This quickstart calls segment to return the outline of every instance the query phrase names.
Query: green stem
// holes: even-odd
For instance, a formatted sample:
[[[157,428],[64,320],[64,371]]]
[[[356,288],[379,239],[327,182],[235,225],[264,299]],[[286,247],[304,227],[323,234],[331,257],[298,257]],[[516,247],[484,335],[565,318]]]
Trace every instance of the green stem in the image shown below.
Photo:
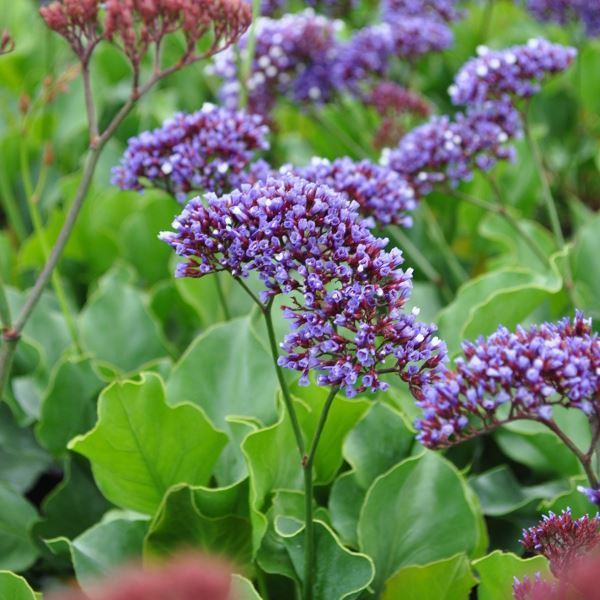
[[[218,272],[214,277],[215,285],[219,299],[224,315],[225,320],[228,321],[231,319],[231,315],[228,306],[227,302],[219,275],[218,276]]]
[[[23,242],[27,236],[27,230],[17,202],[7,179],[6,171],[2,168],[0,171],[0,195],[2,200],[2,204],[4,208],[11,227],[18,241]]]
[[[483,14],[479,35],[479,39],[482,44],[486,42],[489,36],[490,31],[491,27],[494,10],[495,0],[487,0],[487,2]]]
[[[0,272],[0,329],[4,331],[10,329],[11,325],[11,318],[10,309],[6,295],[5,290],[3,279]]]
[[[260,16],[260,8],[261,0],[252,0],[252,22],[247,37],[246,51],[242,59],[240,83],[241,84],[240,103],[240,108],[245,109],[248,105],[249,96],[248,83],[252,73],[252,65],[254,60],[256,47],[256,38],[257,22]]]
[[[559,250],[563,251],[566,245],[555,201],[550,186],[540,149],[531,131],[527,112],[524,112],[523,119],[525,135],[533,157],[539,180],[542,186],[542,193],[545,205],[550,221],[554,237]],[[573,305],[577,307],[577,303],[574,293],[573,277],[569,257],[567,256],[564,263],[565,267],[564,269],[565,287]]]
[[[312,600],[315,580],[316,555],[315,546],[315,539],[313,515],[313,470],[314,462],[319,443],[332,405],[339,388],[336,386],[331,388],[321,413],[310,447],[309,454],[303,458],[304,483],[305,505],[305,554],[304,577],[303,600]]]
[[[436,248],[443,256],[449,268],[453,275],[456,284],[460,286],[468,280],[468,274],[456,257],[449,245],[441,228],[438,223],[434,213],[424,201],[421,205],[421,209],[431,234],[436,244]]]
[[[442,276],[435,268],[424,254],[420,250],[416,244],[409,238],[401,227],[391,225],[387,228],[401,249],[406,251],[410,256],[410,258],[415,264],[432,283],[439,288],[446,301],[449,302],[452,300],[452,292],[448,287]]]

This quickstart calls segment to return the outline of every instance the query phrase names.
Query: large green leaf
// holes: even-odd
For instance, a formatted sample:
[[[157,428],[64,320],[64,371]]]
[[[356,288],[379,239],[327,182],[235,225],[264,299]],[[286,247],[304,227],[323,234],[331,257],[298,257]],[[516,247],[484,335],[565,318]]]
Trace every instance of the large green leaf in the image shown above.
[[[189,486],[176,486],[169,491],[152,522],[146,539],[144,552],[146,556],[169,556],[181,549],[190,548],[198,549],[210,553],[225,556],[240,567],[249,566],[252,555],[252,536],[247,503],[248,482],[242,482],[229,488],[211,489],[194,488]]]
[[[353,547],[358,547],[358,534],[357,530],[360,513],[366,493],[366,489],[361,486],[354,471],[348,471],[340,475],[333,484],[329,499],[329,508],[333,525],[343,542]]]
[[[146,305],[146,300],[143,294],[129,283],[127,272],[117,267],[100,280],[98,289],[83,310],[80,316],[81,339],[85,348],[96,357],[110,363],[122,371],[129,372],[153,360],[169,354],[159,326]]]
[[[598,258],[600,251],[600,237],[597,230],[600,226],[600,218],[596,215],[578,231],[575,246],[572,253],[573,274],[576,284],[576,290],[577,296],[581,303],[580,308],[584,309],[590,316],[599,317],[600,313],[598,306],[598,299],[600,295],[600,268],[598,264]]]
[[[0,481],[7,483],[16,491],[24,492],[33,484],[36,479],[52,462],[51,458],[37,443],[29,428],[23,428],[18,425],[6,404],[0,404]]]
[[[505,553],[497,550],[486,556],[473,562],[473,567],[480,579],[480,584],[478,588],[478,600],[506,600],[512,597],[512,588],[515,576],[521,580],[524,576],[533,577],[537,573],[544,575],[549,575],[548,561],[540,556],[527,559],[522,559],[511,553]]]
[[[90,459],[95,479],[104,495],[118,506],[152,514],[159,505],[166,491],[172,486],[179,483],[202,485],[210,478],[214,465],[227,440],[225,434],[216,430],[200,410],[191,404],[184,404],[173,407],[166,404],[164,386],[159,376],[147,372],[138,382],[115,383],[102,392],[99,402],[99,422],[92,431],[73,440],[68,447]]]
[[[476,549],[480,536],[478,518],[468,494],[466,482],[455,468],[442,457],[432,452],[427,452],[417,457],[407,459],[377,479],[369,490],[361,512],[358,527],[360,549],[374,560],[376,568],[375,589],[380,591],[386,580],[402,566],[417,564],[425,564],[463,552],[469,554]]]
[[[339,541],[331,529],[321,521],[315,521],[315,571],[313,593],[314,600],[341,600],[355,598],[357,593],[367,588],[373,580],[374,572],[374,566],[372,560],[366,555],[349,551]],[[276,525],[279,534],[282,538],[300,582],[304,580],[304,569],[305,559],[304,546],[305,528],[299,526],[293,534],[288,535]]]
[[[8,571],[0,571],[0,597],[3,600],[36,600],[38,597],[24,578]]]
[[[37,556],[37,550],[31,538],[30,531],[38,516],[33,506],[20,495],[0,482],[0,569],[23,571],[33,564]]]
[[[167,382],[167,395],[171,404],[187,401],[199,405],[219,428],[228,429],[227,416],[242,416],[258,418],[262,423],[272,423],[276,417],[275,397],[278,386],[272,358],[251,330],[249,318],[242,318],[212,327],[192,344],[174,368]]]
[[[444,600],[469,600],[471,589],[477,582],[471,571],[469,560],[465,554],[457,554],[456,556],[424,565],[416,565],[404,567],[387,580],[382,600]]]
[[[235,573],[232,578],[232,589],[235,595],[236,600],[262,600],[261,597],[255,589],[251,582],[247,579]]]
[[[102,380],[97,373],[91,360],[87,358],[66,358],[56,368],[48,390],[42,402],[40,420],[36,427],[36,434],[45,447],[56,455],[63,453],[66,449],[68,443],[75,435],[80,434],[88,430],[94,425],[96,416],[96,399],[104,384]]]
[[[139,517],[132,517],[116,515],[109,515],[101,522],[86,531],[72,541],[62,537],[49,540],[48,544],[53,551],[62,553],[66,548],[70,552],[73,566],[78,581],[84,589],[96,580],[109,575],[117,568],[122,567],[127,561],[138,560],[142,557],[143,543],[148,527],[148,521]]]

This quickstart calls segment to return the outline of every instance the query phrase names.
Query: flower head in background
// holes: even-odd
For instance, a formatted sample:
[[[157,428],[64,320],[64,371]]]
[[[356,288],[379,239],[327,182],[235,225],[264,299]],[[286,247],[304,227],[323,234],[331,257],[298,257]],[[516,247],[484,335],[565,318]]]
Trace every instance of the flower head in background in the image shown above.
[[[125,190],[141,190],[147,187],[157,187],[171,192],[179,201],[184,202],[191,191],[225,193],[251,179],[257,154],[269,148],[267,126],[263,124],[261,117],[206,104],[200,110],[191,114],[178,113],[159,128],[142,134],[129,140],[127,149],[120,165],[113,170],[113,183]],[[259,174],[264,167],[261,161],[256,168]]]
[[[446,371],[441,378],[423,390],[423,395],[417,402],[424,414],[416,423],[420,442],[431,448],[444,447],[468,439],[511,421],[524,418],[548,424],[552,419],[554,405],[577,409],[589,416],[596,413],[600,387],[600,337],[592,330],[591,323],[579,311],[573,321],[566,319],[525,329],[520,327],[513,333],[502,327],[489,337],[463,343],[463,356],[455,360],[455,369]]]
[[[591,517],[586,515],[578,519],[573,518],[570,509],[566,509],[559,516],[552,512],[544,516],[538,524],[528,529],[523,529],[523,535],[520,541],[526,551],[542,555],[548,559],[552,571],[555,576],[561,578],[568,575],[568,571],[577,561],[591,552],[600,543],[600,516]]]
[[[48,600],[218,600],[233,600],[231,589],[231,571],[221,562],[201,556],[188,555],[176,558],[163,565],[146,568],[139,566],[131,566],[92,586],[87,587],[85,592],[68,592],[52,594]]]
[[[449,22],[458,20],[462,17],[462,13],[457,7],[457,0],[382,0],[382,16],[383,20],[393,20],[400,15],[403,16],[415,16],[432,18],[440,21]]]
[[[175,231],[161,234],[161,239],[172,246],[185,260],[177,269],[178,276],[197,277],[226,270],[238,279],[256,272],[264,287],[259,299],[266,303],[278,295],[290,296],[283,315],[291,322],[292,331],[282,344],[285,354],[279,361],[283,366],[300,371],[304,382],[311,371],[317,372],[320,385],[340,385],[350,397],[358,391],[385,389],[385,384],[380,379],[380,371],[396,372],[413,386],[423,385],[440,366],[445,356],[445,347],[434,335],[434,327],[416,322],[415,315],[402,312],[411,290],[411,272],[400,269],[403,260],[399,251],[385,252],[386,240],[375,237],[360,217],[358,204],[325,185],[312,183],[288,173],[219,197],[207,195],[208,206],[192,199],[174,223]]]
[[[428,194],[437,186],[448,185],[455,188],[460,182],[471,178],[475,169],[488,171],[499,161],[512,159],[515,151],[509,141],[520,135],[521,127],[520,117],[510,102],[505,100],[496,102],[489,102],[479,107],[470,109],[465,113],[458,113],[454,119],[446,116],[434,116],[426,123],[412,130],[402,138],[396,147],[383,152],[381,163],[403,175],[421,195]]]
[[[580,21],[583,25],[586,35],[590,37],[596,37],[600,35],[600,2],[597,0],[527,0],[527,7],[530,13],[537,19],[543,22],[553,22],[562,25],[566,25],[572,22]]]
[[[40,13],[49,27],[64,37],[83,63],[87,63],[95,46],[103,39],[114,42],[120,47],[131,63],[135,72],[139,71],[141,61],[152,45],[157,51],[166,35],[178,32],[182,34],[186,42],[184,50],[174,68],[219,52],[238,39],[248,27],[251,21],[251,10],[245,0],[105,0],[55,0],[40,9]],[[198,53],[196,48],[197,42],[211,33],[211,41],[207,48]]]
[[[555,582],[545,581],[538,572],[534,578],[524,577],[521,581],[515,577],[512,588],[513,596],[513,600],[566,600],[564,595],[559,595],[559,585]]]
[[[295,168],[288,165],[281,168],[281,172],[290,172],[309,181],[326,185],[358,204],[359,210],[369,225],[376,225],[382,227],[393,224],[409,227],[413,224],[409,213],[416,208],[417,200],[415,192],[408,182],[393,170],[374,164],[367,160],[356,162],[346,157],[332,161],[316,158],[306,167]]]
[[[469,60],[456,75],[455,80],[449,91],[453,103],[459,105],[479,106],[489,101],[509,97],[513,99],[528,98],[539,92],[542,83],[547,76],[565,71],[576,57],[577,51],[573,48],[551,43],[542,38],[531,39],[526,45],[512,47],[498,51],[494,51],[482,46],[478,48],[478,57]]]
[[[577,489],[578,491],[586,496],[591,503],[600,506],[600,490],[586,487],[582,486],[578,486]]]
[[[339,46],[335,36],[338,26],[337,22],[316,14],[310,8],[300,13],[286,15],[280,19],[261,18],[257,23],[255,53],[247,83],[248,91],[248,105],[251,112],[265,115],[269,113],[279,96],[287,97],[299,102],[325,102],[332,94],[331,67]],[[231,49],[216,57],[210,70],[224,80],[220,95],[225,105],[231,109],[239,106],[240,88],[237,56],[235,50]],[[247,43],[247,36],[243,36],[239,44],[243,64]]]
[[[429,53],[442,51],[450,47],[455,42],[452,31],[445,22],[425,17],[400,15],[388,21],[392,33],[395,55],[406,58],[415,58]]]

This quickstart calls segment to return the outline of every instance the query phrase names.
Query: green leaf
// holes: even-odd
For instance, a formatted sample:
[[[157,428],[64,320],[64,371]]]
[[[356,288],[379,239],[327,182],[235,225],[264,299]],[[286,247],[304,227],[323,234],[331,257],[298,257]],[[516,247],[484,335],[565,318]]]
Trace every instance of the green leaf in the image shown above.
[[[355,598],[357,593],[367,588],[373,580],[374,572],[374,566],[372,560],[367,556],[363,554],[352,552],[343,547],[331,529],[319,520],[314,523],[316,561],[313,594],[314,600],[339,600]],[[291,535],[287,535],[277,527],[278,533],[282,538],[298,577],[301,582],[304,578],[304,566],[305,562],[304,545],[305,529],[301,526]]]
[[[0,597],[3,600],[36,600],[38,597],[24,578],[9,571],[0,571]]]
[[[373,404],[366,415],[350,433],[345,441],[343,451],[344,457],[349,464],[353,466],[358,484],[366,490],[377,477],[397,464],[409,455],[414,442],[414,436],[407,426],[402,415],[397,411],[384,403],[378,402]]]
[[[462,552],[470,554],[476,549],[479,539],[478,516],[474,510],[465,481],[455,468],[442,457],[432,452],[426,452],[418,457],[407,459],[377,479],[369,490],[360,515],[358,530],[360,549],[374,560],[376,567],[375,589],[380,591],[386,580],[402,566],[416,564],[424,564]]]
[[[367,491],[360,485],[354,471],[350,471],[344,473],[337,478],[333,484],[329,499],[329,508],[333,525],[344,543],[353,547],[358,547],[358,535],[357,531],[361,508]]]
[[[247,480],[228,488],[217,489],[195,488],[188,486],[176,486],[167,493],[150,526],[144,546],[144,553],[146,557],[169,556],[182,549],[192,548],[215,554],[225,556],[240,567],[250,565],[252,556],[252,535],[247,502]]]
[[[505,268],[479,276],[471,280],[461,287],[454,301],[439,313],[438,318],[440,337],[446,341],[450,354],[459,352],[461,341],[492,333],[500,323],[509,328],[513,328],[527,317],[544,301],[561,290],[562,280],[556,271],[543,275],[525,269]]]
[[[167,382],[167,393],[170,404],[188,401],[200,406],[217,426],[225,430],[229,429],[226,417],[237,416],[253,417],[266,424],[271,423],[277,418],[275,399],[278,386],[272,358],[251,330],[249,318],[242,318],[212,327],[193,343],[175,366]]]
[[[22,496],[0,482],[0,569],[23,571],[33,564],[37,556],[37,550],[31,538],[30,531],[38,516],[36,511],[30,503],[25,500]]]
[[[262,600],[261,597],[255,589],[251,582],[247,579],[235,573],[232,577],[232,591],[236,600]]]
[[[38,438],[50,452],[56,455],[63,453],[66,449],[68,442],[75,436],[88,430],[94,425],[96,416],[96,399],[104,384],[94,369],[92,361],[87,358],[65,358],[57,367],[54,373],[48,390],[42,402],[40,420],[36,427],[36,433]]]
[[[129,372],[155,359],[165,356],[168,352],[158,324],[147,307],[144,295],[127,281],[127,277],[117,267],[100,280],[98,289],[81,313],[80,318],[81,339],[85,348],[96,357],[113,365],[122,371]]]
[[[471,571],[469,560],[465,554],[459,554],[453,557],[423,565],[408,566],[401,569],[386,582],[382,600],[430,600],[469,600],[471,589],[477,582]]]
[[[473,567],[479,576],[480,582],[478,589],[478,600],[506,600],[512,597],[512,587],[515,576],[521,580],[524,576],[533,577],[538,572],[544,575],[549,575],[548,561],[540,556],[527,559],[522,559],[511,553],[505,553],[497,550],[486,556],[473,562]]]
[[[72,541],[63,537],[48,541],[48,545],[55,551],[61,551],[65,546],[69,550],[77,579],[80,584],[84,589],[98,579],[111,575],[114,570],[121,567],[128,561],[138,559],[142,556],[143,544],[148,527],[148,521],[139,517],[133,518],[127,518],[119,516],[111,516],[100,523],[89,529]]]
[[[37,478],[52,462],[51,458],[37,443],[30,429],[21,427],[15,422],[14,418],[6,404],[0,404],[0,481],[7,483],[10,487],[19,492],[26,492]]]
[[[600,239],[598,235],[598,229],[600,225],[600,219],[597,215],[592,218],[578,231],[575,246],[572,253],[573,276],[576,283],[576,293],[581,302],[579,308],[584,309],[589,316],[598,317],[600,313],[597,300],[600,295],[600,268],[598,264],[598,256],[600,252]]]
[[[117,505],[151,515],[160,504],[165,493],[173,484],[184,483],[202,485],[208,481],[215,463],[227,440],[225,434],[216,430],[197,407],[186,403],[172,408],[166,404],[164,386],[159,376],[149,373],[142,375],[139,382],[115,383],[102,392],[99,402],[99,422],[93,430],[69,443],[69,448],[85,456],[90,460],[95,479],[104,495]]]

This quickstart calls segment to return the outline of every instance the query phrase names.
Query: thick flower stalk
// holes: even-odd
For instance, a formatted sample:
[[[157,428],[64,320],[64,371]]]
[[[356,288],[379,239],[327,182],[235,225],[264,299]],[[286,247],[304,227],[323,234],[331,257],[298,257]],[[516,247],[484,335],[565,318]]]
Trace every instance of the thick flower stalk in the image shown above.
[[[562,511],[560,515],[550,512],[536,525],[524,530],[520,542],[526,551],[541,555],[548,559],[553,574],[559,578],[567,578],[569,569],[574,565],[576,561],[588,555],[600,542],[600,515],[592,517],[585,515],[578,519],[573,518],[570,509]]]
[[[268,114],[279,96],[291,98],[298,102],[326,101],[332,93],[331,66],[337,52],[338,45],[335,34],[339,24],[335,22],[308,9],[301,13],[286,15],[280,19],[261,18],[256,25],[254,55],[247,81],[241,83],[237,65],[246,61],[248,35],[241,38],[239,45],[241,57],[239,62],[235,51],[231,49],[217,56],[210,71],[223,78],[224,82],[220,95],[225,105],[230,108],[238,108],[240,101],[241,85],[246,85],[248,94],[248,108],[252,113]]]
[[[186,261],[178,266],[177,276],[197,277],[226,270],[241,280],[256,272],[264,285],[259,301],[266,303],[281,293],[291,297],[283,315],[292,323],[292,330],[282,346],[285,352],[280,361],[283,366],[300,371],[304,380],[314,371],[321,385],[342,386],[349,397],[359,391],[385,389],[382,372],[399,372],[412,386],[419,387],[429,380],[429,372],[438,370],[444,358],[444,345],[434,336],[434,327],[416,322],[414,315],[402,312],[411,290],[411,272],[401,270],[402,257],[399,251],[385,252],[386,240],[375,237],[361,219],[358,205],[324,185],[315,184],[288,174],[251,187],[244,187],[220,198],[209,194],[207,207],[198,200],[192,200],[173,224],[177,231],[160,234]]]
[[[434,116],[426,123],[416,128],[404,136],[395,148],[386,150],[382,154],[381,162],[407,178],[420,194],[428,194],[437,186],[447,186],[456,187],[460,182],[471,179],[475,170],[489,170],[499,161],[512,160],[514,156],[514,148],[509,142],[521,134],[521,121],[518,113],[509,101],[505,100],[500,102],[489,102],[480,107],[470,109],[465,113],[458,113],[453,119],[445,116]]]
[[[468,439],[506,423],[520,419],[536,420],[554,428],[553,407],[562,406],[580,410],[592,420],[597,419],[599,409],[598,400],[600,393],[600,338],[592,329],[591,322],[578,312],[573,320],[566,319],[525,329],[520,327],[513,333],[502,327],[489,337],[463,343],[463,356],[456,359],[454,370],[447,370],[440,379],[424,390],[418,403],[424,414],[416,423],[419,432],[418,439],[425,445],[432,448],[444,447]]]
[[[287,165],[281,168],[280,172],[290,172],[302,178],[315,183],[326,185],[358,204],[359,210],[369,226],[383,227],[392,224],[408,227],[412,226],[411,212],[416,208],[418,199],[414,190],[407,180],[393,170],[374,164],[367,160],[356,162],[346,157],[337,159],[332,162],[326,159],[314,158],[308,166],[298,168]]]
[[[255,162],[259,153],[269,149],[268,128],[259,116],[217,107],[207,103],[197,112],[190,114],[178,113],[163,123],[161,127],[130,139],[120,165],[113,169],[113,183],[124,190],[142,190],[148,188],[159,188],[168,191],[184,204],[190,192],[203,193],[208,191],[220,194],[230,191],[252,178],[253,174],[261,172],[265,167],[263,162]]]
[[[542,82],[549,76],[566,70],[576,57],[577,49],[552,43],[542,38],[530,39],[526,45],[516,46],[497,51],[493,51],[483,45],[478,48],[478,56],[468,61],[457,74],[454,82],[449,91],[453,103],[458,105],[479,106],[490,101],[510,97],[513,101],[529,98],[540,91]]]

